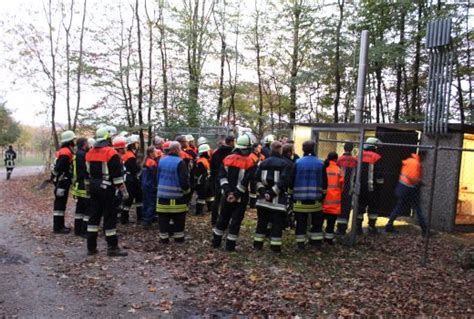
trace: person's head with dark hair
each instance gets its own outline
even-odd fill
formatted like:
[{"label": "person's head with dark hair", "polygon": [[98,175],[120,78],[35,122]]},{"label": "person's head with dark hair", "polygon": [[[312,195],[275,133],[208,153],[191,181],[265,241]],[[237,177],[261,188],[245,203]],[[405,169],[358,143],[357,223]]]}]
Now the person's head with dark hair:
[{"label": "person's head with dark hair", "polygon": [[252,146],[252,152],[253,152],[258,155],[261,154],[262,150],[262,146],[261,143],[254,143]]},{"label": "person's head with dark hair", "polygon": [[302,149],[305,157],[306,156],[311,155],[315,155],[316,153],[316,145],[315,141],[310,140],[303,142]]},{"label": "person's head with dark hair", "polygon": [[79,149],[83,149],[83,150],[87,149],[88,145],[88,143],[87,138],[85,138],[81,137],[76,140],[77,148]]},{"label": "person's head with dark hair", "polygon": [[236,146],[235,145],[235,137],[230,135],[225,138],[225,145],[232,147]]},{"label": "person's head with dark hair", "polygon": [[281,155],[282,153],[282,143],[278,141],[275,141],[271,143],[270,148],[272,155],[273,153]]},{"label": "person's head with dark hair", "polygon": [[325,161],[324,162],[325,166],[327,167],[331,161],[336,162],[338,158],[338,154],[335,152],[329,152]]},{"label": "person's head with dark hair", "polygon": [[153,146],[149,146],[146,150],[146,156],[153,159],[156,158],[156,150],[155,146],[151,145]]},{"label": "person's head with dark hair", "polygon": [[13,146],[11,145],[9,145],[8,149],[11,150],[13,150]]},{"label": "person's head with dark hair", "polygon": [[289,140],[288,139],[287,144],[295,144],[294,140]]},{"label": "person's head with dark hair", "polygon": [[344,145],[344,151],[347,153],[352,153],[352,152],[354,148],[354,144],[351,142],[346,142]]},{"label": "person's head with dark hair", "polygon": [[176,138],[176,141],[180,143],[181,147],[182,150],[186,149],[189,145],[188,140],[185,135],[181,135]]},{"label": "person's head with dark hair", "polygon": [[291,160],[294,152],[294,145],[292,144],[287,143],[282,146],[282,155],[287,158]]}]

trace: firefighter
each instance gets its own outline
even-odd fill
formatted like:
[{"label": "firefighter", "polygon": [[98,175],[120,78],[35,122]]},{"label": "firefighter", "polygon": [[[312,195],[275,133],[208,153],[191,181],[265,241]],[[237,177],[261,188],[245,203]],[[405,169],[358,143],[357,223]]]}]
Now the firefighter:
[{"label": "firefighter", "polygon": [[294,163],[300,158],[298,154],[295,153],[294,148],[294,141],[292,140],[288,140],[286,144],[291,145],[293,146],[293,150],[290,158]]},{"label": "firefighter", "polygon": [[65,213],[69,191],[72,182],[73,172],[73,160],[74,156],[73,149],[75,145],[75,141],[76,137],[74,132],[68,130],[61,134],[61,148],[56,153],[56,159],[52,175],[53,182],[55,186],[54,194],[55,194],[53,218],[53,231],[57,234],[67,234],[70,232],[70,228],[65,227]]},{"label": "firefighter", "polygon": [[6,169],[6,179],[9,180],[11,176],[12,172],[15,167],[16,153],[13,149],[13,145],[9,145],[7,152],[6,150],[4,156],[4,161]]},{"label": "firefighter", "polygon": [[159,159],[163,156],[163,149],[164,139],[156,135],[153,141],[155,149],[156,154],[156,158],[155,159],[158,164]]},{"label": "firefighter", "polygon": [[90,215],[90,197],[87,190],[86,180],[88,184],[86,164],[85,158],[89,148],[88,142],[86,138],[79,138],[77,141],[77,149],[73,163],[73,183],[71,193],[76,200],[76,207],[74,223],[74,234],[78,236],[85,236],[87,232],[87,225]]},{"label": "firefighter", "polygon": [[[282,149],[282,153],[283,157],[289,164],[292,170],[295,162],[294,158],[295,159],[294,145],[295,144],[287,143],[283,145]],[[287,212],[286,217],[287,217],[286,221],[285,228],[295,228],[295,223],[293,207],[292,202],[289,198],[290,197],[287,193]]]},{"label": "firefighter", "polygon": [[[252,146],[252,152],[249,156],[254,162],[256,167],[257,166],[265,159],[265,156],[261,153],[262,151],[262,145],[259,143],[254,143]],[[252,180],[250,186],[249,203],[249,207],[252,208],[256,208],[257,196],[256,180]]]},{"label": "firefighter", "polygon": [[386,232],[393,233],[397,232],[393,225],[395,220],[404,208],[409,208],[413,207],[416,213],[423,237],[427,235],[427,230],[426,221],[421,209],[419,189],[422,182],[422,165],[421,163],[425,154],[425,151],[419,151],[418,154],[413,154],[407,159],[402,162],[402,167],[398,184],[394,193],[397,195],[398,199],[397,203],[393,211],[391,212],[389,220],[385,227]]},{"label": "firefighter", "polygon": [[368,211],[369,223],[369,234],[378,234],[376,226],[377,216],[377,203],[379,199],[379,194],[384,182],[383,176],[380,165],[381,156],[377,152],[377,145],[375,145],[381,141],[374,137],[369,137],[364,144],[363,157],[362,163],[361,178],[360,177],[361,185],[359,199],[359,207],[357,217],[357,234],[363,234],[362,226],[365,212]]},{"label": "firefighter", "polygon": [[335,237],[334,230],[337,218],[341,213],[341,199],[344,188],[344,176],[341,168],[337,165],[338,155],[336,152],[330,152],[327,157],[325,164],[327,175],[327,193],[323,202],[323,210],[324,218],[326,222],[326,226],[324,234],[324,241],[332,246]]},{"label": "firefighter", "polygon": [[194,159],[196,159],[198,154],[198,149],[195,144],[195,140],[193,135],[190,134],[185,136],[188,143],[188,150],[184,150],[187,152],[191,151],[192,151],[192,153],[190,152],[190,156],[192,154]]},{"label": "firefighter", "polygon": [[138,143],[138,135],[131,135],[127,141],[127,150],[122,159],[125,170],[125,183],[129,197],[128,199],[123,201],[123,208],[121,214],[121,223],[126,225],[129,221],[129,213],[133,204],[136,210],[136,222],[138,223],[142,221],[142,192],[140,179],[141,169],[136,156],[138,149],[137,145]]},{"label": "firefighter", "polygon": [[119,248],[116,228],[118,211],[116,204],[116,197],[120,192],[125,199],[128,195],[125,187],[124,182],[120,158],[116,150],[111,147],[111,137],[110,132],[106,126],[95,131],[97,140],[94,146],[86,155],[87,170],[89,178],[90,192],[91,214],[87,228],[87,245],[88,255],[94,255],[98,253],[97,248],[97,239],[99,230],[99,226],[102,218],[106,241],[108,246],[107,255],[113,257],[127,256],[128,254]]},{"label": "firefighter", "polygon": [[216,225],[218,217],[221,204],[222,193],[218,177],[219,172],[223,161],[232,151],[234,149],[235,139],[233,136],[227,136],[224,141],[224,143],[215,150],[211,159],[211,178],[214,182],[214,188],[215,198],[214,203],[212,208],[211,221],[211,225],[214,226]]},{"label": "firefighter", "polygon": [[310,244],[317,248],[321,246],[323,239],[322,227],[323,223],[322,203],[327,190],[327,176],[323,161],[315,156],[316,150],[316,143],[313,141],[307,141],[303,143],[303,150],[304,156],[297,161],[294,167],[290,183],[289,192],[292,197],[293,203],[293,210],[295,215],[296,225],[295,231],[298,250],[303,250],[305,246],[308,220],[308,216],[311,216]]},{"label": "firefighter", "polygon": [[155,218],[156,204],[156,196],[157,188],[156,179],[157,171],[156,150],[154,146],[147,147],[147,151],[146,157],[143,164],[142,183],[143,205],[143,220],[145,229],[150,229],[152,222]]},{"label": "firefighter", "polygon": [[254,248],[258,250],[262,249],[267,232],[267,226],[271,222],[270,239],[270,247],[273,252],[281,252],[282,238],[282,232],[285,227],[287,206],[287,190],[293,164],[282,156],[282,144],[276,141],[271,144],[271,152],[270,157],[262,161],[258,167],[255,176],[259,197],[256,205],[258,218],[254,240]]},{"label": "firefighter", "polygon": [[264,137],[264,142],[263,140],[264,145],[261,152],[265,157],[266,158],[268,158],[269,157],[271,152],[270,147],[271,143],[276,140],[275,136],[270,134]]},{"label": "firefighter", "polygon": [[352,197],[354,189],[355,183],[356,172],[357,164],[357,158],[352,155],[354,144],[351,142],[346,142],[344,145],[344,151],[343,155],[338,158],[337,164],[341,169],[344,176],[344,187],[343,192],[341,198],[341,214],[337,218],[337,233],[342,236],[346,234],[350,213],[352,206]]},{"label": "firefighter", "polygon": [[207,205],[209,211],[211,211],[213,205],[214,199],[214,193],[213,191],[214,185],[210,177],[210,148],[208,144],[203,144],[199,146],[199,158],[196,163],[195,174],[195,188],[197,193],[196,210],[196,215],[202,214],[205,206]]},{"label": "firefighter", "polygon": [[156,211],[158,214],[158,220],[160,232],[160,243],[169,243],[170,237],[171,232],[175,242],[180,243],[184,242],[185,236],[184,232],[185,228],[185,220],[191,193],[189,180],[189,174],[188,167],[184,161],[180,158],[181,147],[179,142],[171,142],[168,155],[162,158],[159,163],[157,173],[157,200]]},{"label": "firefighter", "polygon": [[254,137],[250,133],[245,133],[238,138],[236,149],[228,156],[223,161],[218,177],[223,194],[223,202],[217,223],[213,230],[213,237],[212,244],[214,248],[220,247],[225,232],[228,228],[227,238],[225,247],[227,251],[234,251],[238,237],[242,220],[243,220],[249,197],[248,187],[250,182],[254,175],[255,171],[255,164],[249,156],[251,152],[251,147],[254,141]]}]

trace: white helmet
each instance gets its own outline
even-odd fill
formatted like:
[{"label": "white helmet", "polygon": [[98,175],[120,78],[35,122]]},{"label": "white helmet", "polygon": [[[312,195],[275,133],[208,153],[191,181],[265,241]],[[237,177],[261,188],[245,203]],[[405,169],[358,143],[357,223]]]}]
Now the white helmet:
[{"label": "white helmet", "polygon": [[94,138],[88,138],[87,142],[89,147],[89,148],[93,148],[95,143],[96,142]]},{"label": "white helmet", "polygon": [[121,131],[118,135],[119,136],[126,137],[130,134],[126,131]]},{"label": "white helmet", "polygon": [[199,146],[204,144],[208,144],[208,141],[206,137],[199,137],[197,141],[197,145],[199,148]]},{"label": "white helmet", "polygon": [[254,144],[256,140],[253,134],[247,132],[237,138],[237,143],[236,148],[245,149],[250,149],[252,145],[253,144]]},{"label": "white helmet", "polygon": [[76,138],[76,136],[74,132],[70,130],[68,130],[61,133],[61,143],[64,143],[72,141]]},{"label": "white helmet", "polygon": [[192,142],[196,140],[194,139],[193,135],[189,134],[190,135],[185,135],[185,137],[188,142]]},{"label": "white helmet", "polygon": [[139,143],[140,140],[139,135],[135,134],[133,134],[129,136],[127,140],[127,146],[135,143]]},{"label": "white helmet", "polygon": [[266,136],[265,136],[264,140],[264,144],[270,144],[275,141],[275,136],[271,134]]},{"label": "white helmet", "polygon": [[198,151],[199,154],[206,153],[210,151],[210,146],[207,144],[203,144],[199,146]]},{"label": "white helmet", "polygon": [[109,133],[109,137],[113,137],[117,135],[117,130],[115,126],[109,125],[105,127],[107,128],[105,129],[107,129]]}]

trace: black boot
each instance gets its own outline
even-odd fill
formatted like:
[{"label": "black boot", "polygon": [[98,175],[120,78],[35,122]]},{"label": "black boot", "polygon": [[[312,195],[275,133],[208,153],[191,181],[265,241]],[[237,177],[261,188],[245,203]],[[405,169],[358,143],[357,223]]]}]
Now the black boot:
[{"label": "black boot", "polygon": [[169,238],[160,238],[160,243],[163,244],[169,244],[170,241]]},{"label": "black boot", "polygon": [[250,197],[249,204],[249,208],[253,208],[252,209],[256,208],[256,206],[257,198],[252,197],[251,199]]},{"label": "black boot", "polygon": [[202,215],[204,206],[204,204],[196,204],[195,214],[196,216],[201,215]]},{"label": "black boot", "polygon": [[325,243],[332,246],[333,244],[334,246],[334,241],[333,239],[325,238],[324,241]]},{"label": "black boot", "polygon": [[388,233],[398,233],[398,231],[394,228],[393,223],[390,223],[389,221],[385,227],[385,231]]},{"label": "black boot", "polygon": [[219,248],[221,246],[222,238],[222,237],[215,234],[213,234],[212,245],[213,248]]},{"label": "black boot", "polygon": [[83,219],[78,219],[77,217],[74,221],[74,234],[77,236],[81,236],[83,231]]},{"label": "black boot", "polygon": [[142,221],[142,207],[140,206],[141,207],[137,207],[136,210],[136,214],[137,218],[136,222],[139,223]]},{"label": "black boot", "polygon": [[341,236],[342,236],[346,235],[347,229],[347,224],[339,223],[337,225],[337,234]]},{"label": "black boot", "polygon": [[376,227],[376,220],[374,219],[369,219],[369,234],[374,235],[378,234],[378,231]]},{"label": "black boot", "polygon": [[257,250],[262,250],[263,248],[264,243],[261,241],[254,241],[253,244],[254,249]]},{"label": "black boot", "polygon": [[125,210],[122,210],[121,214],[120,219],[121,224],[128,224],[129,222],[129,212]]},{"label": "black boot", "polygon": [[232,240],[226,240],[226,244],[225,249],[227,251],[235,251],[236,245],[236,241]]},{"label": "black boot", "polygon": [[109,247],[107,251],[107,256],[112,257],[123,257],[128,256],[128,254],[127,252],[122,250],[117,246],[115,247]]},{"label": "black boot", "polygon": [[281,251],[281,245],[270,245],[270,249],[275,253],[281,253],[282,249]]},{"label": "black boot", "polygon": [[298,242],[297,245],[297,249],[300,251],[304,251],[305,249],[305,243],[303,242]]},{"label": "black boot", "polygon": [[318,249],[320,249],[322,245],[322,240],[310,240],[310,243],[311,247]]},{"label": "black boot", "polygon": [[97,233],[88,233],[87,236],[87,245],[88,255],[93,255],[97,254]]}]

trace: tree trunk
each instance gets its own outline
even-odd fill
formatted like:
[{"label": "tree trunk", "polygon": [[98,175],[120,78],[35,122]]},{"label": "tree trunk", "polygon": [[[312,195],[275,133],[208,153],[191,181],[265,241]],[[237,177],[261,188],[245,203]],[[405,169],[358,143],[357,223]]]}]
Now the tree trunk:
[{"label": "tree trunk", "polygon": [[380,123],[380,116],[383,111],[382,96],[382,71],[381,67],[378,62],[377,64],[376,62],[376,68],[375,72],[376,78],[377,83],[376,84],[377,89],[376,94],[376,123]]},{"label": "tree trunk", "polygon": [[147,5],[147,1],[145,1],[145,10],[147,17],[147,23],[149,30],[149,47],[148,54],[149,52],[148,69],[148,78],[149,82],[148,84],[149,88],[148,95],[148,112],[147,116],[148,128],[148,145],[152,145],[152,138],[153,130],[151,117],[152,117],[153,96],[154,92],[153,79],[153,71],[152,73],[153,67],[153,27],[154,21],[151,20],[148,11]]},{"label": "tree trunk", "polygon": [[402,91],[402,68],[404,64],[404,56],[405,48],[404,50],[405,24],[405,11],[402,5],[400,16],[400,23],[399,28],[400,32],[399,41],[399,45],[402,50],[401,55],[397,57],[396,78],[396,95],[394,115],[394,122],[397,123],[399,122],[400,114],[401,95]]},{"label": "tree trunk", "polygon": [[68,123],[68,128],[69,130],[73,129],[71,113],[70,92],[70,86],[71,71],[70,64],[71,60],[70,51],[70,34],[74,13],[74,0],[71,0],[69,13],[70,15],[68,25],[64,25],[64,19],[62,23],[65,31],[66,56],[66,104]]},{"label": "tree trunk", "polygon": [[339,14],[339,19],[336,31],[336,37],[335,60],[335,83],[336,89],[335,87],[336,95],[334,101],[334,122],[338,124],[339,118],[338,109],[340,98],[341,90],[342,86],[341,85],[340,62],[340,42],[341,30],[343,21],[344,5],[344,0],[338,0]]},{"label": "tree trunk", "polygon": [[169,125],[168,114],[168,95],[169,91],[168,82],[168,78],[167,74],[168,68],[167,52],[165,34],[165,27],[163,11],[164,9],[164,4],[163,0],[158,0],[159,10],[159,22],[160,20],[159,29],[160,35],[159,39],[159,43],[161,62],[162,73],[163,95],[163,110],[164,126],[166,129]]},{"label": "tree trunk", "polygon": [[299,45],[300,16],[301,12],[300,1],[295,1],[293,7],[293,35],[292,37],[293,43],[291,59],[290,85],[290,121],[293,125],[296,121],[296,116],[297,110],[296,101],[297,83],[298,67]]},{"label": "tree trunk", "polygon": [[222,24],[220,31],[217,26],[217,30],[219,34],[221,43],[220,58],[220,73],[219,78],[218,99],[218,103],[216,115],[216,120],[219,125],[221,120],[223,110],[224,90],[224,76],[225,72],[226,50],[226,42],[225,31],[226,15],[225,11],[226,5],[226,0],[223,0],[223,5],[222,10],[224,10],[220,12],[220,17],[216,18],[216,11],[213,12],[215,23],[218,26],[219,22]]},{"label": "tree trunk", "polygon": [[77,126],[79,112],[80,108],[81,96],[81,78],[83,71],[83,42],[85,27],[86,12],[87,4],[87,0],[84,0],[83,7],[83,13],[81,26],[81,30],[79,42],[79,51],[78,66],[76,84],[77,84],[76,99],[76,106],[74,119],[73,124],[73,130],[75,130]]},{"label": "tree trunk", "polygon": [[463,125],[465,121],[464,98],[463,97],[462,84],[461,86],[462,78],[460,69],[460,65],[458,57],[456,55],[455,67],[456,65],[456,70],[457,90],[457,100],[459,108],[460,116],[460,120]]},{"label": "tree trunk", "polygon": [[258,134],[259,138],[262,138],[264,133],[263,130],[263,101],[262,84],[261,65],[261,61],[260,50],[261,52],[260,44],[259,35],[260,37],[259,30],[259,16],[260,12],[258,10],[257,5],[257,1],[255,1],[256,14],[255,21],[255,39],[256,59],[257,65],[258,87],[258,101],[259,105],[258,106],[259,110],[258,127]]},{"label": "tree trunk", "polygon": [[51,105],[51,127],[55,148],[59,150],[59,142],[56,127],[55,121],[56,109],[57,96],[56,77],[56,52],[54,47],[53,32],[54,27],[52,21],[52,0],[48,1],[47,17],[48,29],[49,51],[51,62],[51,71],[49,76],[51,83],[51,98],[52,96]]},{"label": "tree trunk", "polygon": [[128,104],[131,122],[130,125],[133,129],[135,126],[135,114],[133,106],[133,101],[132,90],[130,84],[130,74],[131,64],[130,62],[133,50],[132,47],[132,34],[134,22],[135,19],[132,18],[132,23],[128,31],[128,51],[126,59],[127,64],[126,66],[125,79],[127,94]]},{"label": "tree trunk", "polygon": [[118,76],[124,101],[124,106],[126,113],[127,125],[132,128],[132,121],[128,102],[129,100],[124,77],[123,54],[125,42],[124,25],[124,21],[122,16],[121,7],[119,6],[120,17],[121,27],[120,39],[121,41],[119,51],[119,72]]},{"label": "tree trunk", "polygon": [[415,54],[413,68],[412,95],[411,102],[410,116],[413,120],[417,115],[417,111],[419,108],[420,99],[419,92],[419,78],[421,55],[421,50],[422,28],[423,24],[422,20],[423,6],[424,0],[418,0],[417,20],[417,27],[415,39]]},{"label": "tree trunk", "polygon": [[142,110],[143,102],[143,78],[144,68],[142,55],[141,40],[141,26],[139,14],[139,0],[136,0],[135,9],[135,14],[137,25],[137,44],[139,64],[138,88],[138,118],[139,130],[140,142],[142,153],[144,150],[145,146],[143,128],[143,114]]}]

